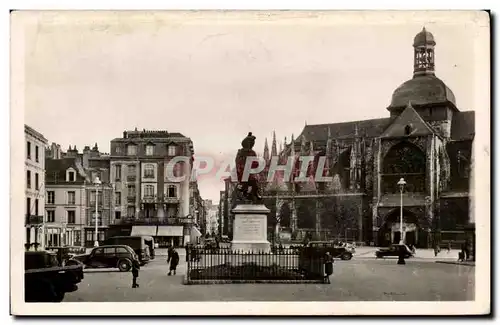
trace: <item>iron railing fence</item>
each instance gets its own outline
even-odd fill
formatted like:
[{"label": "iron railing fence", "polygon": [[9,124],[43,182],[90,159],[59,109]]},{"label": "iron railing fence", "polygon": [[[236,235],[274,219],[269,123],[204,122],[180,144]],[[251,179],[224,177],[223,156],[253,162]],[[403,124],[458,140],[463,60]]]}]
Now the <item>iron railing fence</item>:
[{"label": "iron railing fence", "polygon": [[320,281],[324,279],[324,257],[305,249],[294,248],[274,249],[270,252],[260,251],[253,251],[249,252],[241,251],[236,251],[229,248],[206,248],[188,247],[186,251],[187,273],[188,280],[316,280]]}]

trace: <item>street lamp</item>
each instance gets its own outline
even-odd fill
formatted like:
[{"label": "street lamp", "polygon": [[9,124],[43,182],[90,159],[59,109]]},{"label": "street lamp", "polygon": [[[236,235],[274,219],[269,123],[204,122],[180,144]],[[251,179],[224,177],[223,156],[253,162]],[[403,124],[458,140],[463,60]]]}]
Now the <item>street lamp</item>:
[{"label": "street lamp", "polygon": [[96,207],[95,216],[95,236],[94,247],[98,247],[99,246],[98,235],[98,193],[99,187],[101,183],[99,177],[96,177],[94,181],[94,185],[96,186],[96,204],[95,209]]},{"label": "street lamp", "polygon": [[400,188],[400,244],[404,244],[403,239],[403,196],[404,186],[406,185],[406,181],[403,179],[405,178],[401,178],[397,184]]}]

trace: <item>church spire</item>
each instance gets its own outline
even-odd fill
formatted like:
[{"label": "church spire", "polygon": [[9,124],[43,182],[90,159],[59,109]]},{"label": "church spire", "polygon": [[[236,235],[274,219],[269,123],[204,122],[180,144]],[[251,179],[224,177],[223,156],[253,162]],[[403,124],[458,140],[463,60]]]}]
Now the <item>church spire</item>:
[{"label": "church spire", "polygon": [[263,157],[267,164],[268,161],[269,163],[269,150],[267,137],[266,136],[265,141],[264,148]]},{"label": "church spire", "polygon": [[304,135],[302,135],[301,138],[301,155],[305,155],[306,153],[306,139]]},{"label": "church spire", "polygon": [[332,148],[332,141],[331,130],[329,126],[328,128],[328,133],[326,149],[326,153],[327,161],[331,158]]},{"label": "church spire", "polygon": [[273,137],[271,149],[271,155],[272,157],[277,156],[277,150],[276,135],[274,130],[273,133]]}]

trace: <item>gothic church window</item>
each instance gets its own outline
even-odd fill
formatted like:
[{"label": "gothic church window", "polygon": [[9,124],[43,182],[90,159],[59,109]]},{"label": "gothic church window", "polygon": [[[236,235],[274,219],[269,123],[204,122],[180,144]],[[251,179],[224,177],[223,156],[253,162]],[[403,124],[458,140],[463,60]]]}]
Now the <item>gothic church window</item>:
[{"label": "gothic church window", "polygon": [[405,190],[409,192],[425,192],[426,159],[425,155],[420,148],[411,143],[404,141],[392,147],[383,159],[382,183],[384,193],[399,193],[399,188],[397,184],[400,178],[404,178],[407,183]]}]

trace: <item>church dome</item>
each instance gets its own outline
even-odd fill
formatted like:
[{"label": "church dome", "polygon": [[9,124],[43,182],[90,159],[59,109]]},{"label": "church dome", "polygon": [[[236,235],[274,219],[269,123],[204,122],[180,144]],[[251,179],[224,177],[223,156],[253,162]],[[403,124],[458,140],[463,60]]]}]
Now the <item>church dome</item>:
[{"label": "church dome", "polygon": [[390,108],[406,107],[410,101],[412,105],[419,105],[417,106],[441,103],[451,103],[456,106],[455,97],[451,89],[447,87],[445,83],[434,75],[419,75],[405,82],[396,89],[393,93]]},{"label": "church dome", "polygon": [[432,34],[433,33],[428,32],[424,27],[421,32],[420,32],[415,36],[413,45],[414,47],[428,45],[432,45],[432,46],[436,45],[436,43]]}]

